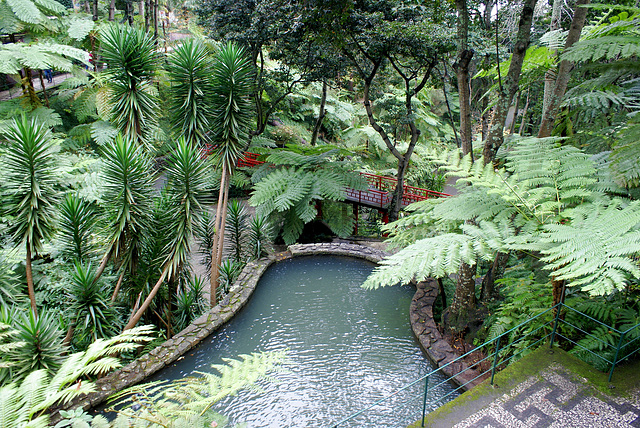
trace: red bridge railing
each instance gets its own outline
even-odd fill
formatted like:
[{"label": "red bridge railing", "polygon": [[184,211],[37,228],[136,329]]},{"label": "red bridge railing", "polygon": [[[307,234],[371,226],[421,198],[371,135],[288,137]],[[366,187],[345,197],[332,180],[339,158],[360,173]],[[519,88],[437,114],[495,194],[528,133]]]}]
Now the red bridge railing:
[{"label": "red bridge railing", "polygon": [[[347,199],[365,205],[380,208],[387,208],[391,201],[392,195],[397,185],[396,178],[361,172],[360,174],[365,178],[369,185],[369,189],[360,191],[350,188],[346,188]],[[405,185],[402,197],[402,206],[404,207],[412,203],[432,198],[449,197],[450,195],[444,193],[417,187]],[[266,162],[258,160],[259,154],[249,152],[245,152],[243,157],[238,160],[238,167],[255,167]],[[213,146],[208,145],[204,150],[205,155],[210,154],[213,150]]]}]

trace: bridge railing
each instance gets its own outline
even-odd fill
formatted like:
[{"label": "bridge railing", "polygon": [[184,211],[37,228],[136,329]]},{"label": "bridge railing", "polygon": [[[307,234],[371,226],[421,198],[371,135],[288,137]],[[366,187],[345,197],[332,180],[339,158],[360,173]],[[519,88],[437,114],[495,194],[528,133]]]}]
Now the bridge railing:
[{"label": "bridge railing", "polygon": [[[331,428],[344,427],[377,426],[377,419],[385,418],[384,426],[405,427],[409,425],[424,427],[426,415],[443,403],[454,398],[461,391],[486,379],[493,385],[495,373],[505,367],[513,360],[522,357],[525,352],[548,340],[550,349],[559,338],[567,340],[607,363],[610,367],[609,382],[616,366],[640,351],[640,323],[621,331],[606,325],[581,312],[562,303],[559,304],[518,325],[407,385],[384,397],[372,401],[370,405],[330,425]],[[561,333],[563,324],[572,329],[577,329],[588,338],[596,336],[565,321],[561,314],[570,311],[580,317],[585,317],[599,324],[604,325],[620,336],[613,347],[614,357],[610,359],[581,346],[567,336]],[[462,363],[480,350],[484,356],[471,365]],[[455,382],[459,386],[444,394],[440,393],[444,384]],[[517,338],[511,342],[507,340],[514,332],[518,332]],[[399,397],[406,397],[407,393],[411,398],[399,401]],[[443,375],[451,372],[456,373],[450,376]],[[393,415],[393,420],[388,420],[388,415]],[[458,372],[458,367],[466,367]],[[372,416],[375,410],[376,417]],[[386,416],[376,416],[382,414]]]},{"label": "bridge railing", "polygon": [[[359,191],[352,189],[347,189],[347,195],[350,200],[356,200],[371,206],[382,208],[386,208],[391,201],[391,196],[397,185],[397,180],[396,178],[361,172],[360,173],[366,180],[370,187],[367,191]],[[406,206],[412,203],[435,197],[447,197],[451,195],[431,190],[412,186],[405,185],[402,198],[402,207]],[[238,161],[237,167],[254,167],[266,163],[258,159],[260,155],[256,153],[246,152]],[[206,156],[212,153],[216,146],[208,144],[203,148],[203,154]]]}]

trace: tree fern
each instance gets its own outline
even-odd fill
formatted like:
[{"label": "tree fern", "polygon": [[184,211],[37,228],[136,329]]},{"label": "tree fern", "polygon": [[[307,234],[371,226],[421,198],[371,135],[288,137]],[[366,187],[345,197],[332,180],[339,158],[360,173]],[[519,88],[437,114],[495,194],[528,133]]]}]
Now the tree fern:
[{"label": "tree fern", "polygon": [[[569,286],[578,286],[592,294],[607,294],[624,287],[631,277],[640,277],[640,271],[632,259],[640,250],[640,206],[628,200],[609,197],[598,185],[599,174],[593,161],[578,149],[568,146],[559,146],[552,140],[524,139],[514,144],[506,155],[505,168],[498,170],[479,161],[472,163],[454,151],[432,156],[434,161],[442,164],[449,173],[460,177],[459,182],[472,184],[463,188],[459,196],[420,204],[415,212],[391,228],[396,242],[408,242],[413,237],[426,236],[385,260],[363,285],[372,288],[423,279],[429,276],[441,277],[456,272],[460,262],[472,263],[479,258],[489,259],[497,251],[503,252],[511,250],[542,253],[551,276],[559,280],[567,280]],[[444,229],[456,232],[439,234]]]}]

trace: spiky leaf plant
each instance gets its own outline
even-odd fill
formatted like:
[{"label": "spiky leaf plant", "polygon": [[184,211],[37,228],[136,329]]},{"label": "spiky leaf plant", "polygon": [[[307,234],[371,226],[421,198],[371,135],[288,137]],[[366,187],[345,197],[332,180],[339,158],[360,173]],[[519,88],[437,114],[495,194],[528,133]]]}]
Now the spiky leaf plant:
[{"label": "spiky leaf plant", "polygon": [[49,417],[48,409],[55,405],[68,403],[71,399],[96,390],[94,383],[86,379],[86,377],[99,375],[122,366],[115,355],[135,349],[142,343],[150,339],[151,327],[145,326],[124,333],[107,340],[99,340],[91,344],[86,351],[75,353],[66,357],[59,368],[52,375],[43,369],[32,372],[21,381],[14,380],[10,383],[0,387],[0,420],[5,428],[35,427],[48,427]]},{"label": "spiky leaf plant", "polygon": [[152,204],[153,178],[150,159],[137,143],[125,139],[119,135],[113,143],[105,147],[103,154],[104,167],[101,172],[104,182],[105,217],[107,238],[107,251],[96,273],[96,279],[100,277],[111,257],[115,258],[129,271],[133,268],[140,249],[141,241],[145,232],[148,228]]},{"label": "spiky leaf plant", "polygon": [[109,292],[106,286],[99,281],[95,281],[95,275],[90,264],[84,265],[76,261],[73,272],[71,285],[67,294],[70,303],[66,311],[72,315],[71,323],[76,326],[76,331],[80,331],[81,336],[80,341],[85,337],[94,341],[99,338],[111,337],[117,330],[113,309],[109,303]]},{"label": "spiky leaf plant", "polygon": [[24,346],[16,350],[10,357],[17,364],[12,371],[12,380],[22,380],[35,370],[43,370],[49,373],[54,373],[60,366],[63,360],[62,354],[65,350],[63,343],[63,335],[58,326],[57,314],[43,310],[38,318],[32,311],[15,313],[12,325],[18,332],[18,338],[25,342]]},{"label": "spiky leaf plant", "polygon": [[175,149],[168,159],[166,192],[169,199],[169,217],[165,222],[169,240],[163,251],[162,272],[160,277],[138,310],[132,316],[125,328],[131,328],[137,323],[151,303],[166,277],[175,282],[183,270],[188,265],[195,224],[201,223],[205,205],[210,199],[210,191],[208,177],[208,168],[205,160],[201,156],[200,150],[188,143],[183,137],[177,144]]},{"label": "spiky leaf plant", "polygon": [[[553,140],[526,139],[517,143],[506,155],[506,168],[497,170],[453,153],[441,155],[439,159],[452,174],[461,177],[458,182],[469,183],[459,196],[420,204],[414,214],[389,227],[396,240],[406,242],[416,235],[424,237],[387,259],[367,280],[364,285],[371,288],[433,276],[441,277],[456,272],[458,263],[472,261],[478,258],[492,259],[495,252],[520,251],[526,253],[537,252],[543,255],[552,279],[567,281],[567,286],[579,286],[593,294],[607,294],[624,287],[630,278],[637,277],[640,273],[631,258],[640,252],[640,206],[635,202],[619,197],[613,197],[603,191],[595,163],[579,150],[569,146],[559,146]],[[405,232],[406,228],[422,230]]]},{"label": "spiky leaf plant", "polygon": [[55,226],[55,206],[58,199],[55,187],[56,181],[54,169],[55,161],[50,131],[42,124],[23,115],[15,120],[6,132],[6,139],[10,144],[3,156],[3,164],[6,172],[3,186],[5,214],[13,218],[9,223],[8,231],[15,241],[26,247],[26,272],[29,295],[33,312],[37,316],[34,285],[31,267],[32,256],[40,252],[45,241],[53,237]]},{"label": "spiky leaf plant", "polygon": [[249,221],[248,240],[249,255],[251,259],[258,259],[268,254],[271,249],[271,245],[273,240],[273,228],[271,224],[265,216],[255,216]]},{"label": "spiky leaf plant", "polygon": [[205,303],[203,295],[205,284],[204,280],[197,276],[188,278],[178,290],[175,300],[175,305],[174,320],[176,331],[180,331],[187,327],[192,321],[201,315],[205,308]]},{"label": "spiky leaf plant", "polygon": [[233,260],[225,259],[219,267],[220,276],[219,280],[218,295],[225,295],[229,293],[229,291],[245,265],[245,263],[241,262],[237,262]]},{"label": "spiky leaf plant", "polygon": [[246,261],[246,252],[247,236],[245,232],[249,218],[249,215],[243,203],[237,200],[232,200],[227,209],[227,222],[228,232],[225,238],[227,242],[227,253],[236,263],[241,263]]},{"label": "spiky leaf plant", "polygon": [[[252,93],[254,69],[244,49],[232,43],[228,43],[216,52],[213,67],[213,94],[211,99],[213,135],[212,141],[216,146],[216,158],[222,170],[219,195],[215,221],[215,234],[212,252],[211,290],[216,290],[218,281],[218,267],[222,260],[224,244],[224,234],[230,178],[233,174],[237,162],[242,153],[249,146],[249,132],[252,108]],[[211,292],[211,304],[216,303],[216,292]]]},{"label": "spiky leaf plant", "polygon": [[206,47],[199,39],[191,38],[176,47],[169,57],[167,66],[171,87],[172,96],[171,100],[172,125],[178,136],[183,137],[190,143],[199,147],[209,141],[211,114],[210,100],[213,93],[212,80],[212,62]]},{"label": "spiky leaf plant", "polygon": [[74,194],[68,193],[60,206],[60,239],[62,246],[60,252],[62,256],[71,259],[75,259],[82,261],[93,255],[94,249],[94,244],[92,241],[92,234],[94,230],[95,221],[96,220],[94,206],[87,201]]},{"label": "spiky leaf plant", "polygon": [[149,143],[152,138],[152,131],[157,125],[158,104],[156,91],[152,84],[152,80],[156,69],[157,57],[154,40],[152,36],[140,29],[124,25],[117,25],[113,24],[104,28],[101,34],[101,54],[105,62],[109,65],[106,71],[108,78],[107,83],[110,89],[110,119],[126,138],[136,142]]}]

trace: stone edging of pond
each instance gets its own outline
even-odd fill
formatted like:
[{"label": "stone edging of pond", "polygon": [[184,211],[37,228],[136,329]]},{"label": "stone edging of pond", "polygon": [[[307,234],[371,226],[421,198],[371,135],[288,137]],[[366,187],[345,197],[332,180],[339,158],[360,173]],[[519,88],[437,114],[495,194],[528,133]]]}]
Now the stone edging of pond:
[{"label": "stone edging of pond", "polygon": [[[438,295],[439,290],[437,281],[433,277],[416,284],[416,292],[412,300],[410,310],[410,319],[412,330],[431,361],[438,367],[442,367],[455,360],[459,356],[438,329],[433,316],[433,305]],[[463,372],[468,367],[464,361],[459,361],[442,368],[441,372],[452,380],[465,391],[470,389],[483,381],[484,377],[476,369],[469,369]]]},{"label": "stone edging of pond", "polygon": [[[357,244],[343,243],[317,243],[315,244],[298,244],[289,246],[287,251],[270,255],[246,265],[228,294],[219,304],[198,318],[186,328],[149,352],[122,368],[95,381],[96,391],[73,401],[63,408],[82,407],[87,410],[104,402],[107,398],[115,393],[140,382],[176,360],[214,332],[233,317],[248,301],[264,271],[273,263],[293,257],[319,255],[338,255],[361,258],[378,264],[389,253],[376,249]],[[410,317],[412,328],[422,347],[434,364],[441,366],[458,357],[438,330],[432,317],[432,306],[438,293],[437,282],[432,281],[419,283],[411,304]],[[56,411],[51,418],[52,424],[60,419]],[[451,366],[458,373],[461,362]],[[460,384],[467,382],[460,378],[455,380]]]},{"label": "stone edging of pond", "polygon": [[[247,303],[264,271],[273,263],[293,257],[322,254],[341,255],[362,258],[376,263],[382,260],[387,254],[382,251],[359,245],[344,243],[292,244],[286,252],[273,254],[265,258],[247,264],[228,293],[219,304],[195,320],[189,326],[149,352],[122,368],[96,381],[96,391],[73,401],[64,408],[82,407],[87,410],[104,402],[107,398],[115,393],[140,382],[166,366],[174,362],[227,322]],[[54,424],[57,416],[57,411],[51,419]]]}]

